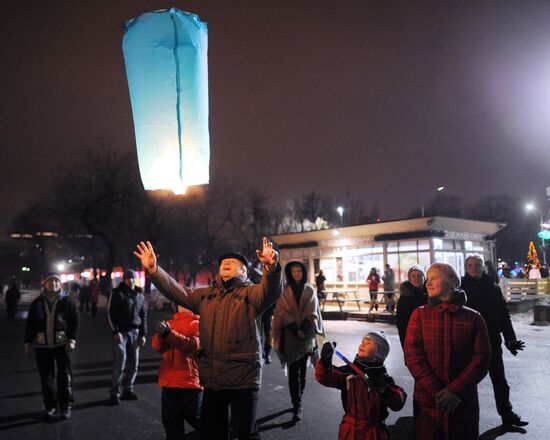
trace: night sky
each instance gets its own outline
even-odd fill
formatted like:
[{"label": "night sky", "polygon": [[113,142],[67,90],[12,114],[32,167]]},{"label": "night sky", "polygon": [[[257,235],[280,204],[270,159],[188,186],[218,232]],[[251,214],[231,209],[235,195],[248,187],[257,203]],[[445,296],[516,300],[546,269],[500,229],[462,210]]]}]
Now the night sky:
[{"label": "night sky", "polygon": [[378,201],[382,218],[403,216],[419,205],[421,194],[443,184],[447,193],[462,196],[467,203],[482,196],[507,192],[543,204],[546,185],[550,186],[550,1],[518,1],[313,1],[235,0],[231,1],[45,0],[41,1],[3,0],[0,15],[0,164],[0,226],[6,227],[11,219],[61,168],[70,167],[71,152],[102,139],[123,150],[135,148],[132,117],[121,46],[123,22],[144,12],[174,6],[196,14],[209,25],[209,63],[211,166],[242,174],[241,180],[273,194],[275,202],[312,190],[340,194],[348,190],[371,205]]}]

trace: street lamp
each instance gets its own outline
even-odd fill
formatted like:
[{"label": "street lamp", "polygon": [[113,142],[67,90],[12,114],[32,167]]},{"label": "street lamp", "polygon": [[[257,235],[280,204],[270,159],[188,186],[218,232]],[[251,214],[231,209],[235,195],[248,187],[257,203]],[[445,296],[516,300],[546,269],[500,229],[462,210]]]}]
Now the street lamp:
[{"label": "street lamp", "polygon": [[424,197],[427,195],[432,193],[433,192],[439,192],[443,190],[444,190],[444,186],[440,186],[440,187],[435,188],[421,195],[421,216],[424,217],[424,212],[425,214],[424,207]]},{"label": "street lamp", "polygon": [[341,226],[343,223],[343,218],[344,208],[342,206],[338,206],[337,209],[336,209],[340,216],[341,222]]},{"label": "street lamp", "polygon": [[525,206],[525,207],[527,211],[535,211],[539,213],[540,217],[540,231],[539,235],[541,239],[542,250],[543,262],[546,267],[547,261],[546,263],[545,241],[545,232],[544,225],[545,225],[542,212],[531,203],[530,203]]}]

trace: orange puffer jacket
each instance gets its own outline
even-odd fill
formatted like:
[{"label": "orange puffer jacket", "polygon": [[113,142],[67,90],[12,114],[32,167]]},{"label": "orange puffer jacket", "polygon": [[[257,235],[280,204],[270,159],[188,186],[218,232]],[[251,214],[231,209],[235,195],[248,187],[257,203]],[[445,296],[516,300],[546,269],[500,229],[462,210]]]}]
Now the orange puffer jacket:
[{"label": "orange puffer jacket", "polygon": [[168,321],[172,330],[166,337],[162,337],[155,335],[152,341],[152,347],[156,352],[163,353],[163,357],[159,369],[159,387],[182,388],[193,388],[198,389],[202,388],[200,384],[198,368],[194,358],[194,354],[199,347],[199,317],[190,311],[185,311],[176,313],[172,320]]}]

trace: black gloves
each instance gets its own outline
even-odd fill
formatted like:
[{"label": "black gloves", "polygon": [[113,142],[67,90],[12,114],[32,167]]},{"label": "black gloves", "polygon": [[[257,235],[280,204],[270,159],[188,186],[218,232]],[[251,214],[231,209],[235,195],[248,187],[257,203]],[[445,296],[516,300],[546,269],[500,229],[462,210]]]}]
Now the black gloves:
[{"label": "black gloves", "polygon": [[520,340],[510,340],[505,342],[505,345],[512,355],[516,356],[518,352],[519,351],[523,350],[525,346],[524,342]]},{"label": "black gloves", "polygon": [[393,384],[393,380],[388,376],[382,376],[378,377],[370,377],[367,381],[367,386],[377,391],[382,394],[386,391],[387,391],[389,385]]},{"label": "black gloves", "polygon": [[171,332],[171,328],[168,322],[166,321],[161,321],[157,323],[157,334],[161,337],[166,337]]},{"label": "black gloves", "polygon": [[321,364],[327,368],[331,367],[332,363],[332,359],[334,352],[334,347],[336,346],[336,342],[330,343],[332,342],[326,341],[323,345],[321,351],[320,360]]}]

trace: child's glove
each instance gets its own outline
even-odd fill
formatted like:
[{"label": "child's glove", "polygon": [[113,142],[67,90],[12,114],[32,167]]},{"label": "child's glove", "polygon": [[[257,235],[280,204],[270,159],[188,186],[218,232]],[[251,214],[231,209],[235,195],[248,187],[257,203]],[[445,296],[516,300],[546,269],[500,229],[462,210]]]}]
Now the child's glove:
[{"label": "child's glove", "polygon": [[327,341],[323,344],[322,348],[320,358],[322,365],[328,368],[332,365],[332,359],[334,352],[334,347],[336,346],[336,342],[330,343],[332,342]]},{"label": "child's glove", "polygon": [[166,337],[171,332],[171,328],[168,322],[166,321],[161,321],[157,323],[157,325],[156,330],[158,335],[161,337]]},{"label": "child's glove", "polygon": [[375,390],[381,394],[383,394],[386,390],[387,392],[388,386],[393,382],[387,377],[381,376],[383,377],[370,377],[367,381],[367,387]]}]

